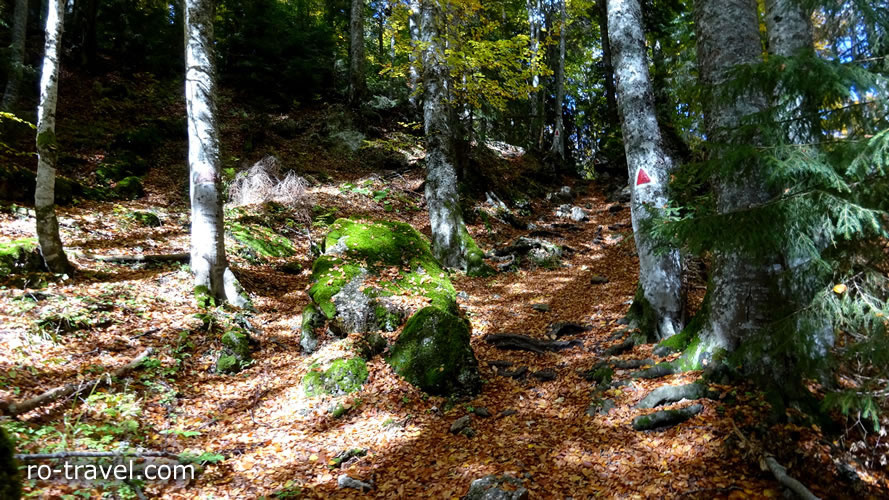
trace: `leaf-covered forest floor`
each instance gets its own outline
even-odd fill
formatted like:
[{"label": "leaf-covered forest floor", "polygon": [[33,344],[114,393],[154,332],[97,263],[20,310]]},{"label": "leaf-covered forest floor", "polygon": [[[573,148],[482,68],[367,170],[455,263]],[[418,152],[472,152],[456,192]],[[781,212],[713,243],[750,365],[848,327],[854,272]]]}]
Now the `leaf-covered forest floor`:
[{"label": "leaf-covered forest floor", "polygon": [[[162,254],[188,251],[186,175],[179,148],[165,152],[145,178],[146,197],[133,201],[85,202],[58,209],[64,240],[79,271],[72,279],[33,274],[26,283],[7,278],[0,291],[0,400],[20,401],[62,384],[88,378],[128,362],[148,347],[155,347],[158,362],[134,372],[128,380],[77,401],[65,400],[3,423],[18,438],[21,453],[57,449],[116,448],[122,444],[153,450],[223,454],[224,461],[208,464],[191,484],[146,484],[141,488],[148,498],[347,498],[456,498],[466,493],[472,480],[490,474],[508,474],[521,479],[533,498],[780,498],[781,486],[758,464],[762,449],[773,454],[791,473],[822,498],[879,498],[888,494],[885,466],[855,467],[861,480],[853,485],[840,477],[834,461],[859,433],[829,439],[814,425],[768,424],[768,404],[749,386],[715,386],[720,397],[700,400],[704,412],[684,423],[662,431],[637,432],[630,426],[633,417],[654,411],[633,408],[654,387],[692,382],[700,373],[685,373],[652,380],[630,380],[631,370],[616,370],[614,377],[629,383],[603,393],[617,404],[609,414],[587,416],[594,386],[583,374],[606,357],[603,350],[622,341],[614,336],[634,294],[638,270],[627,206],[607,201],[602,184],[568,180],[580,195],[573,204],[588,207],[589,220],[558,228],[554,202],[533,198],[527,221],[553,232],[546,238],[570,250],[557,269],[524,269],[487,278],[452,276],[461,307],[472,326],[472,343],[486,384],[477,398],[453,401],[426,396],[395,375],[379,356],[368,363],[370,378],[359,391],[339,398],[306,397],[300,382],[313,362],[342,356],[357,338],[327,338],[318,353],[304,357],[299,346],[298,316],[306,304],[312,262],[308,235],[277,224],[282,214],[264,219],[296,245],[296,258],[251,263],[234,253],[231,257],[239,279],[252,296],[256,312],[249,317],[258,345],[252,366],[234,376],[214,373],[214,355],[221,347],[218,329],[207,328],[193,299],[190,273],[180,264],[115,264],[87,259],[84,254]],[[428,219],[420,198],[423,171],[417,167],[386,176],[362,165],[297,151],[312,141],[312,126],[277,151],[283,159],[325,166],[322,180],[308,191],[325,213],[406,221],[428,235]],[[544,354],[498,350],[483,340],[485,334],[511,332],[544,339],[549,325],[563,320],[593,327],[569,338],[581,341],[583,346]],[[486,251],[528,233],[493,219],[471,223],[469,230]],[[32,235],[35,220],[25,207],[15,207],[0,214],[0,242]],[[26,484],[26,490],[46,498],[95,493],[90,485],[39,482]],[[506,361],[531,372],[554,370],[555,380],[504,376],[494,361]],[[449,432],[452,422],[483,407],[491,417],[472,416],[473,438]],[[343,473],[375,484],[371,493],[337,489],[337,477]],[[160,216],[160,227],[146,227],[129,217],[135,211],[150,211]],[[341,451],[363,448],[368,453],[337,468],[332,461]],[[649,346],[638,346],[614,359],[656,359]],[[390,191],[381,201],[355,187]],[[282,271],[282,265],[295,260],[303,270],[296,274]],[[127,486],[104,484],[101,489],[123,496]],[[317,241],[327,230],[315,223],[310,236]],[[336,418],[330,408],[338,403],[349,410]],[[241,133],[234,127],[224,134],[224,144]],[[700,301],[702,283],[696,283],[692,297]],[[534,309],[533,304],[548,304],[546,313]],[[594,283],[593,276],[605,276],[608,283]],[[872,441],[863,441],[865,450],[876,450]],[[83,152],[86,168],[95,158]],[[735,426],[751,441],[740,441]]]}]

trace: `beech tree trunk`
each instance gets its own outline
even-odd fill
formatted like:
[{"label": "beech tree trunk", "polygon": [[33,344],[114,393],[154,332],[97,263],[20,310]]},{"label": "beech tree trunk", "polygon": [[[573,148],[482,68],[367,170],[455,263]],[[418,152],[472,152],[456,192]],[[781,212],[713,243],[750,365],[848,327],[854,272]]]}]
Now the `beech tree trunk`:
[{"label": "beech tree trunk", "polygon": [[247,302],[236,279],[228,266],[224,244],[224,223],[221,200],[219,195],[221,184],[219,172],[219,145],[215,98],[215,71],[213,55],[213,20],[215,8],[214,0],[185,0],[186,60],[185,91],[188,125],[188,158],[190,173],[190,190],[192,217],[191,224],[191,266],[195,279],[195,287],[205,287],[204,291],[219,300],[242,306]]},{"label": "beech tree trunk", "polygon": [[607,116],[606,117],[608,124],[615,127],[619,125],[619,121],[615,87],[614,68],[612,61],[612,51],[609,36],[609,31],[607,9],[607,0],[598,0],[597,5],[599,16],[599,20],[602,48],[602,57]]},{"label": "beech tree trunk", "polygon": [[70,273],[74,270],[67,258],[60,238],[58,221],[55,212],[54,196],[55,176],[58,153],[55,132],[55,119],[58,91],[59,69],[60,58],[59,47],[62,37],[65,5],[63,0],[48,0],[48,9],[45,32],[45,50],[40,82],[40,98],[38,110],[37,137],[38,167],[36,181],[35,199],[36,229],[42,255],[48,269],[55,273]]},{"label": "beech tree trunk", "polygon": [[443,19],[443,13],[438,0],[422,0],[420,13],[423,66],[422,80],[424,92],[423,101],[426,142],[426,182],[425,191],[432,235],[432,245],[435,256],[447,268],[467,269],[472,257],[469,253],[477,248],[465,228],[459,203],[458,180],[454,155],[454,136],[456,129],[454,125],[453,112],[448,101],[449,72],[445,62],[441,38]]},{"label": "beech tree trunk", "polygon": [[540,23],[540,5],[538,0],[536,6],[533,0],[527,0],[527,6],[529,26],[532,73],[531,82],[532,90],[529,96],[530,100],[530,113],[528,141],[530,146],[536,149],[538,147],[537,140],[537,134],[540,129],[539,125],[541,112],[539,103],[540,97],[538,90],[539,84],[539,75],[537,69],[540,63],[539,49]]},{"label": "beech tree trunk", "polygon": [[417,57],[418,55],[416,51],[417,45],[420,39],[420,0],[411,0],[409,5],[410,11],[408,21],[412,51],[410,56],[409,77],[409,82],[411,94],[409,97],[410,104],[415,107],[419,106],[418,102],[417,87],[420,81],[420,74],[417,63]]},{"label": "beech tree trunk", "polygon": [[607,0],[607,20],[610,27],[609,38],[615,62],[619,109],[630,181],[633,188],[631,206],[633,228],[640,265],[640,278],[641,296],[637,296],[636,308],[650,309],[657,315],[654,324],[640,325],[647,336],[663,339],[678,333],[682,328],[682,310],[683,306],[680,257],[678,250],[674,249],[660,254],[655,253],[654,244],[642,229],[646,221],[652,218],[651,209],[657,210],[668,203],[668,182],[677,163],[664,146],[659,129],[642,28],[642,11],[638,0]]},{"label": "beech tree trunk", "polygon": [[553,137],[553,141],[551,150],[563,160],[565,155],[564,146],[563,104],[565,89],[564,80],[567,25],[567,18],[565,0],[560,0],[559,4],[561,17],[559,47],[559,58],[556,79],[556,86],[555,123]]},{"label": "beech tree trunk", "polygon": [[[765,98],[752,92],[742,98],[728,98],[719,95],[719,86],[729,78],[730,71],[738,65],[759,62],[761,54],[757,8],[754,0],[695,0],[695,30],[698,43],[699,74],[709,96],[705,102],[705,128],[710,144],[731,144],[731,130],[738,125],[742,117],[764,109]],[[742,252],[728,249],[718,252],[714,257],[708,320],[700,334],[701,340],[695,356],[699,358],[718,349],[733,350],[744,340],[763,327],[768,319],[771,295],[769,283],[774,278],[770,273],[771,266],[767,263],[755,262]],[[759,163],[751,161],[744,170],[714,179],[718,214],[725,214],[754,207],[770,198]],[[719,156],[718,149],[710,153]]]},{"label": "beech tree trunk", "polygon": [[28,11],[28,0],[16,0],[13,17],[12,32],[12,38],[10,47],[9,74],[2,102],[2,110],[10,112],[17,102],[24,71],[24,58]]},{"label": "beech tree trunk", "polygon": [[364,35],[364,0],[352,0],[351,5],[350,30],[350,72],[349,99],[350,103],[353,107],[359,105],[366,91],[365,70]]}]

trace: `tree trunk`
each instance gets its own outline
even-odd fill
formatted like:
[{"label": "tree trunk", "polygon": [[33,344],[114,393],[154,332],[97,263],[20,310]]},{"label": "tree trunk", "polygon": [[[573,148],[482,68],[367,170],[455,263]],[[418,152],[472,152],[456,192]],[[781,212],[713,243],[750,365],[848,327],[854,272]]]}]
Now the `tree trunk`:
[{"label": "tree trunk", "polygon": [[[719,87],[729,79],[731,70],[739,65],[760,62],[761,48],[756,4],[754,0],[695,0],[695,28],[698,44],[699,74],[708,96],[705,101],[705,128],[710,144],[732,144],[731,130],[738,125],[742,117],[765,109],[765,98],[752,92],[746,96],[732,99],[719,95]],[[772,279],[769,263],[755,262],[742,251],[723,249],[714,255],[709,315],[701,333],[701,341],[695,357],[700,358],[719,349],[732,351],[742,342],[764,326],[767,320],[771,296],[769,283]],[[718,214],[726,214],[758,206],[770,198],[760,165],[752,161],[743,170],[724,175],[714,181]],[[710,153],[720,156],[718,151]]]},{"label": "tree trunk", "polygon": [[28,0],[16,0],[14,11],[12,30],[12,39],[10,47],[10,69],[5,91],[2,102],[2,110],[7,111],[11,111],[18,99],[19,89],[23,79],[25,44],[27,27],[28,7]]},{"label": "tree trunk", "polygon": [[409,101],[412,106],[418,107],[418,102],[417,87],[420,81],[420,76],[417,64],[417,44],[420,38],[420,0],[410,0],[410,12],[408,20],[409,24],[410,39],[412,50],[410,58],[409,77],[409,81],[411,93]]},{"label": "tree trunk", "polygon": [[98,7],[98,0],[78,0],[85,1],[83,16],[83,22],[81,28],[81,61],[83,66],[90,70],[95,69],[97,54],[97,45],[96,22]]},{"label": "tree trunk", "polygon": [[563,117],[564,83],[567,19],[565,0],[561,0],[559,4],[561,17],[559,47],[559,58],[556,79],[556,85],[555,122],[553,138],[552,151],[564,160],[564,132]]},{"label": "tree trunk", "polygon": [[[654,244],[643,230],[645,223],[652,217],[650,209],[659,209],[668,203],[668,182],[677,162],[664,147],[659,129],[642,28],[642,11],[638,0],[607,0],[607,22],[611,28],[609,36],[615,62],[619,109],[622,120],[622,129],[630,181],[633,187],[631,204],[632,220],[640,267],[640,285],[642,293],[638,296],[636,308],[650,308],[657,318],[640,325],[645,335],[661,339],[674,335],[682,329],[682,290],[680,256],[676,248],[661,254],[655,254]],[[650,318],[650,313],[641,316]]]},{"label": "tree trunk", "polygon": [[602,49],[602,58],[604,78],[605,96],[606,100],[607,124],[613,127],[618,127],[619,123],[614,73],[614,67],[612,63],[612,51],[609,39],[609,31],[606,0],[598,0],[597,5],[599,12],[599,20]]},{"label": "tree trunk", "polygon": [[[770,53],[786,57],[797,56],[804,52],[813,50],[813,29],[808,11],[802,7],[798,0],[766,0],[766,25]],[[774,97],[778,100],[777,104],[781,109],[777,117],[780,120],[786,120],[790,124],[788,138],[793,144],[810,144],[817,133],[817,111],[810,103],[806,103],[801,96],[783,89],[778,89]]]},{"label": "tree trunk", "polygon": [[351,5],[350,34],[350,69],[349,102],[354,107],[358,106],[365,93],[366,88],[365,73],[364,32],[364,0],[352,0]]},{"label": "tree trunk", "polygon": [[192,216],[191,227],[191,267],[195,277],[196,292],[208,293],[220,301],[228,301],[238,306],[247,304],[237,282],[228,266],[224,245],[224,222],[220,197],[219,154],[219,143],[216,119],[215,88],[215,69],[213,59],[213,20],[215,8],[214,0],[185,0],[186,56],[186,74],[185,93],[188,123],[188,157],[190,173],[190,189]]},{"label": "tree trunk", "polygon": [[426,184],[425,191],[431,229],[433,252],[438,260],[446,267],[466,270],[469,275],[483,275],[493,271],[483,262],[483,255],[469,234],[464,224],[459,201],[458,182],[454,153],[454,135],[458,129],[454,126],[453,112],[449,103],[449,73],[445,60],[441,37],[443,20],[443,14],[438,0],[422,0],[420,12],[423,72],[422,77],[424,93],[423,100],[426,143]]},{"label": "tree trunk", "polygon": [[538,91],[539,83],[539,78],[538,69],[540,62],[539,51],[540,15],[539,0],[535,7],[534,0],[527,0],[527,6],[530,36],[531,65],[532,71],[531,82],[532,90],[529,96],[530,100],[530,116],[529,125],[528,144],[533,148],[537,147],[537,135],[540,114],[540,96]]},{"label": "tree trunk", "polygon": [[40,83],[40,98],[38,112],[37,135],[38,168],[37,172],[35,196],[36,230],[42,254],[48,269],[55,273],[71,273],[73,269],[65,254],[59,232],[59,226],[55,211],[54,196],[55,176],[58,152],[55,134],[55,116],[57,102],[60,58],[59,47],[62,37],[65,4],[62,0],[49,0],[45,34],[45,51]]}]

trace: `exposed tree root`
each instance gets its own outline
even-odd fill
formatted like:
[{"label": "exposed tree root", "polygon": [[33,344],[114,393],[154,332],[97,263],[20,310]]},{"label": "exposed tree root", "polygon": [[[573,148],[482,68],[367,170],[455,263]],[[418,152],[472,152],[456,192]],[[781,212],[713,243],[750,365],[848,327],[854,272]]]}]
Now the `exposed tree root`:
[{"label": "exposed tree root", "polygon": [[562,341],[555,341],[539,340],[525,335],[506,333],[500,334],[490,334],[485,336],[484,340],[489,343],[500,349],[517,350],[522,350],[529,351],[541,354],[548,351],[553,352],[584,345],[580,340]]},{"label": "exposed tree root", "polygon": [[612,356],[621,354],[626,352],[630,350],[636,345],[635,338],[631,337],[616,345],[610,347],[604,350],[603,354],[607,356]]},{"label": "exposed tree root", "polygon": [[76,396],[85,391],[103,385],[111,385],[113,379],[122,377],[139,367],[143,361],[154,353],[154,348],[148,348],[126,365],[92,380],[69,384],[51,389],[35,397],[19,403],[12,403],[0,402],[0,413],[10,416],[15,416],[26,413],[34,409],[45,406],[59,399],[70,396]]},{"label": "exposed tree root", "polygon": [[[797,480],[786,473],[786,468],[779,464],[771,454],[760,450],[762,454],[760,458],[761,462],[761,466],[764,465],[773,475],[780,484],[794,493],[799,498],[803,500],[821,500],[817,496],[812,493],[807,487]],[[748,449],[755,450],[757,446],[752,446],[750,442],[732,420],[734,431],[743,442],[747,444]]]},{"label": "exposed tree root", "polygon": [[639,431],[656,429],[674,426],[687,420],[698,414],[703,410],[703,406],[699,404],[695,404],[684,408],[673,410],[666,410],[658,411],[648,415],[639,416],[633,419],[632,425],[635,430]]},{"label": "exposed tree root", "polygon": [[668,403],[672,403],[684,400],[696,400],[706,397],[711,398],[717,394],[710,392],[706,384],[698,382],[677,386],[666,386],[660,387],[652,391],[639,402],[636,407],[646,409],[654,408]]},{"label": "exposed tree root", "polygon": [[636,372],[631,376],[635,378],[652,379],[674,374],[680,371],[674,362],[662,362],[642,371]]}]

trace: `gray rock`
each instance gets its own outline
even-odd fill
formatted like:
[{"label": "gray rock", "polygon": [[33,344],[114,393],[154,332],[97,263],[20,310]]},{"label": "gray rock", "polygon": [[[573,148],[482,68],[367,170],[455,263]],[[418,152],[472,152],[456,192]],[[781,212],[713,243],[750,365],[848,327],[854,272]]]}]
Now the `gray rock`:
[{"label": "gray rock", "polygon": [[336,294],[332,297],[337,313],[331,324],[331,328],[334,333],[340,335],[346,335],[352,332],[365,332],[377,329],[374,312],[375,303],[362,290],[367,273],[364,271],[351,280]]},{"label": "gray rock", "polygon": [[478,408],[474,408],[473,413],[477,416],[483,418],[487,418],[491,416],[491,415],[488,409],[484,407],[476,407]]},{"label": "gray rock", "polygon": [[[463,497],[463,500],[526,500],[530,497],[528,490],[522,486],[522,481],[509,475],[498,476],[490,475],[474,480],[471,484],[467,495]],[[510,490],[502,489],[505,484],[510,484]]]},{"label": "gray rock", "polygon": [[551,307],[547,304],[543,303],[535,303],[537,304],[532,304],[532,309],[539,312],[549,312]]},{"label": "gray rock", "polygon": [[459,418],[452,423],[450,427],[450,432],[454,434],[461,433],[464,429],[468,428],[471,422],[471,415],[466,415]]},{"label": "gray rock", "polygon": [[588,219],[588,216],[586,212],[583,208],[574,205],[571,209],[569,218],[576,222],[584,221]]},{"label": "gray rock", "polygon": [[460,298],[465,300],[469,299],[469,294],[464,291],[460,291],[455,295]]},{"label": "gray rock", "polygon": [[605,284],[609,283],[609,279],[603,276],[599,275],[593,275],[590,279],[591,284],[597,285],[600,284]]},{"label": "gray rock", "polygon": [[334,143],[334,149],[343,149],[350,152],[356,152],[364,145],[365,135],[355,130],[345,129],[334,133],[330,136]]},{"label": "gray rock", "polygon": [[361,481],[353,478],[345,474],[343,474],[338,477],[337,484],[340,489],[344,489],[347,488],[359,490],[365,492],[369,491],[373,489],[373,485],[367,482]]}]

